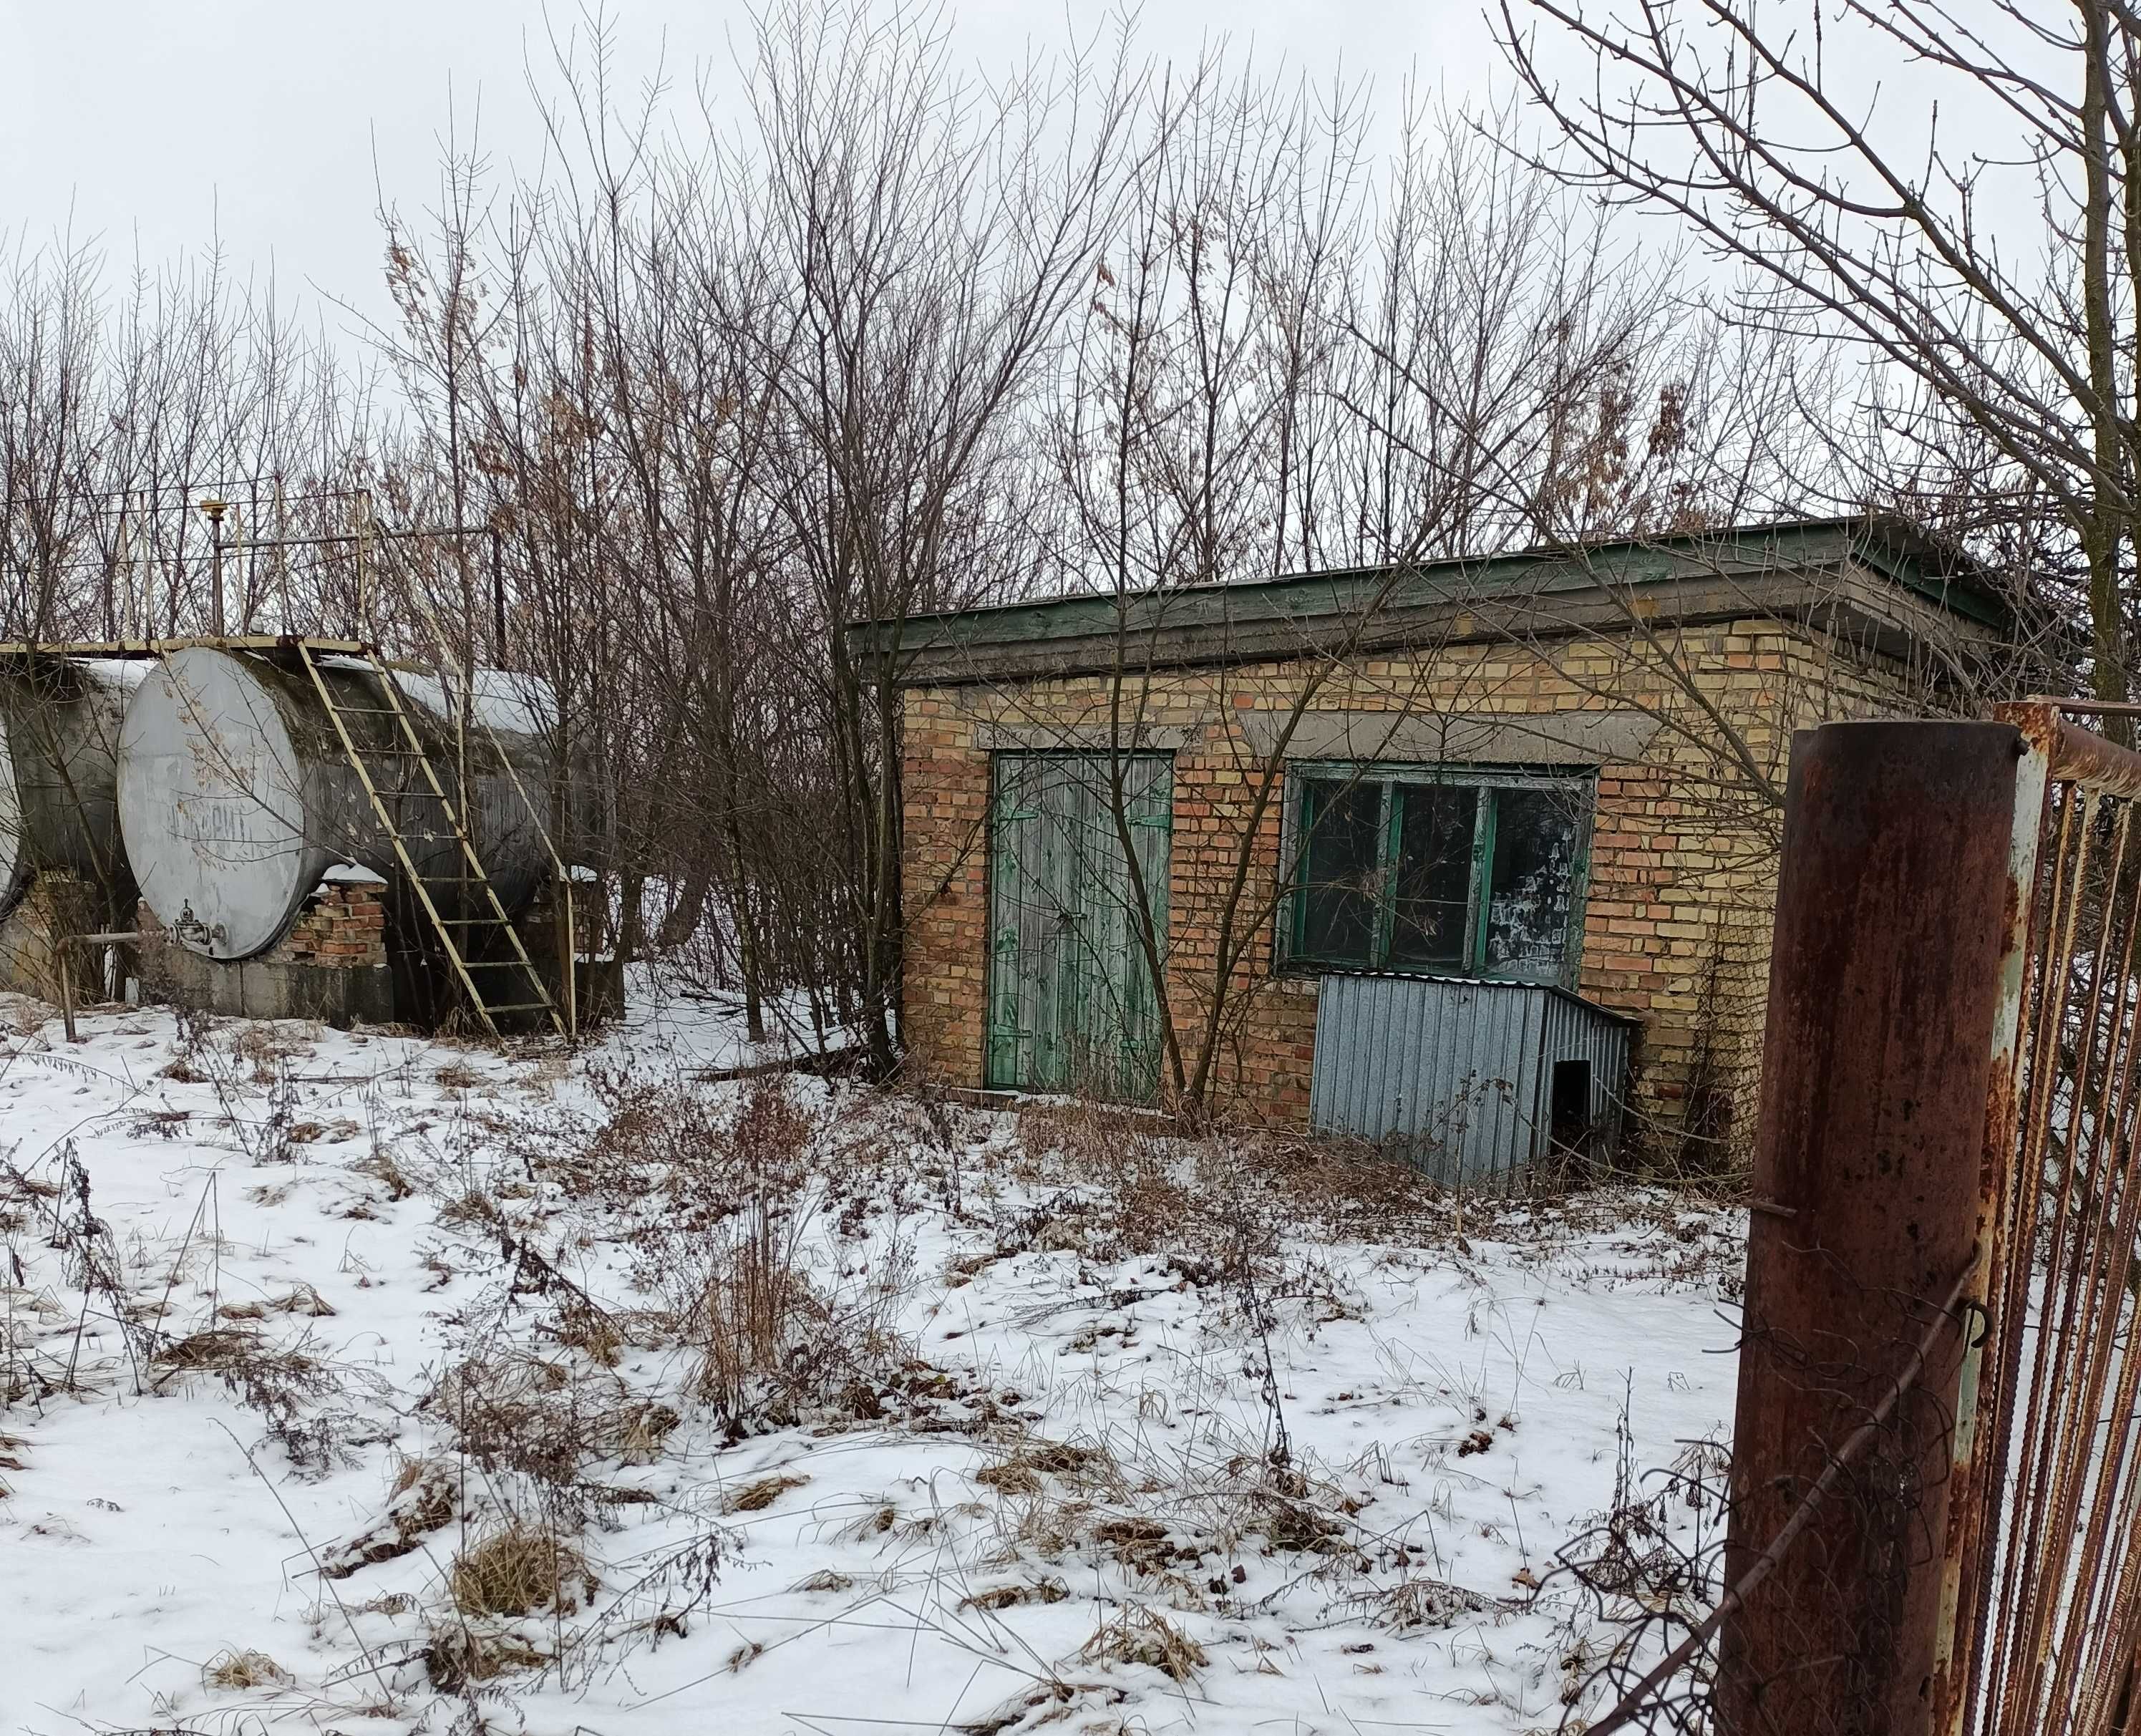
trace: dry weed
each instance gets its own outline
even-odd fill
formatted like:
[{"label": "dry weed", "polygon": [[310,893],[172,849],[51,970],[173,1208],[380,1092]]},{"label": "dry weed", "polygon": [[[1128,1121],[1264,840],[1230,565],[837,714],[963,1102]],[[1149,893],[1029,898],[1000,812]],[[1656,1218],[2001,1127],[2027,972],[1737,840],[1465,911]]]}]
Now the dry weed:
[{"label": "dry weed", "polygon": [[545,1611],[563,1615],[576,1613],[583,1599],[592,1596],[599,1584],[582,1553],[553,1529],[515,1521],[487,1534],[460,1551],[448,1570],[448,1591],[455,1609],[464,1616],[518,1617]]},{"label": "dry weed", "polygon": [[303,1348],[308,1340],[294,1345],[276,1346],[249,1326],[212,1326],[165,1345],[155,1353],[151,1390],[162,1391],[175,1379],[197,1374],[214,1374],[239,1402],[265,1417],[270,1433],[299,1471],[321,1474],[348,1453],[348,1437],[362,1421],[348,1411],[321,1409],[327,1401],[345,1396],[343,1375]]},{"label": "dry weed", "polygon": [[776,1473],[756,1480],[731,1493],[722,1502],[721,1510],[725,1515],[760,1512],[770,1507],[786,1491],[805,1486],[810,1480],[809,1477],[786,1473]]},{"label": "dry weed", "polygon": [[629,1438],[644,1440],[648,1413],[643,1405],[635,1408],[620,1379],[607,1370],[591,1370],[574,1360],[550,1359],[517,1347],[502,1347],[466,1358],[442,1371],[421,1406],[455,1430],[460,1448],[487,1471],[515,1471],[556,1488],[572,1487],[586,1463],[623,1456]]},{"label": "dry weed", "polygon": [[202,1678],[204,1687],[234,1690],[284,1686],[293,1682],[294,1677],[267,1654],[255,1650],[230,1650],[219,1654],[203,1669]]},{"label": "dry weed", "polygon": [[545,1655],[516,1635],[480,1632],[461,1623],[441,1623],[432,1628],[421,1657],[433,1687],[442,1693],[458,1694],[517,1670],[540,1667],[547,1661]]},{"label": "dry weed", "polygon": [[962,1599],[958,1607],[998,1611],[1010,1607],[1031,1604],[1053,1605],[1067,1600],[1070,1595],[1069,1587],[1062,1579],[1051,1576],[1036,1581],[1019,1581],[973,1593]]},{"label": "dry weed", "polygon": [[460,1468],[451,1461],[443,1458],[405,1459],[391,1486],[387,1504],[381,1517],[347,1542],[322,1552],[321,1571],[329,1580],[345,1579],[365,1566],[398,1558],[421,1547],[425,1537],[451,1522],[459,1504]]},{"label": "dry weed", "polygon": [[1101,1624],[1079,1653],[1084,1661],[1145,1665],[1157,1670],[1178,1683],[1185,1683],[1209,1664],[1204,1650],[1151,1607],[1130,1603]]},{"label": "dry weed", "polygon": [[679,1311],[679,1336],[698,1354],[693,1389],[734,1434],[765,1426],[788,1426],[827,1414],[873,1421],[883,1414],[883,1395],[909,1359],[892,1329],[900,1262],[888,1261],[876,1281],[843,1296],[825,1294],[810,1280],[804,1238],[809,1212],[760,1197],[701,1253],[692,1289]]},{"label": "dry weed", "polygon": [[1121,1478],[1111,1456],[1101,1447],[1035,1439],[1021,1444],[999,1460],[976,1472],[974,1480],[1003,1494],[1028,1495],[1040,1493],[1045,1486],[1044,1479],[1051,1478],[1077,1487],[1120,1486]]},{"label": "dry weed", "polygon": [[1408,1578],[1388,1587],[1367,1591],[1346,1601],[1345,1606],[1377,1625],[1400,1634],[1425,1629],[1447,1629],[1478,1615],[1504,1612],[1517,1606],[1509,1601],[1494,1599],[1435,1578]]}]

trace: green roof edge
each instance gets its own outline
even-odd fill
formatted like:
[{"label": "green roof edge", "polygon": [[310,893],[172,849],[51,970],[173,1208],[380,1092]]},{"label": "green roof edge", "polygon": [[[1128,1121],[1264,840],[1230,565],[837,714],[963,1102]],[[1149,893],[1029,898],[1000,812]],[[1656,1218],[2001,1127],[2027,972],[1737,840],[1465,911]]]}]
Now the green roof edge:
[{"label": "green roof edge", "polygon": [[[1985,568],[1970,557],[1943,546],[1911,521],[1884,515],[1779,520],[1654,537],[1618,539],[1583,544],[1543,546],[1504,553],[1282,575],[1267,579],[1127,593],[1091,593],[857,622],[848,632],[867,640],[893,629],[903,650],[1046,642],[1115,629],[1118,610],[1161,598],[1185,604],[1193,613],[1311,616],[1340,614],[1351,600],[1340,593],[1392,577],[1433,589],[1461,578],[1490,585],[1545,567],[1626,563],[1646,556],[1713,558],[1729,549],[1736,565],[1774,566],[1779,573],[1816,571],[1848,557],[1951,613],[2004,631],[2012,628],[2012,612]],[[1298,598],[1310,604],[1302,609],[1254,608],[1254,605]],[[1328,602],[1313,597],[1319,586],[1331,588]],[[1091,617],[1106,615],[1105,628]]]}]

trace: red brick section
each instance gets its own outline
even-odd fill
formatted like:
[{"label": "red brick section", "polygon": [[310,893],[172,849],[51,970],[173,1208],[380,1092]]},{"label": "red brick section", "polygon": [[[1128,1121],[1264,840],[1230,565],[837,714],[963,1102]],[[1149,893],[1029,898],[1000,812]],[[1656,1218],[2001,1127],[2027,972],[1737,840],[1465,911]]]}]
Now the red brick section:
[{"label": "red brick section", "polygon": [[382,966],[386,961],[383,887],[377,883],[327,882],[314,891],[288,932],[265,957],[271,961],[332,967],[363,968]]},{"label": "red brick section", "polygon": [[[1917,711],[1909,671],[1774,622],[1750,621],[1681,632],[1675,648],[1702,702],[1627,639],[1573,640],[1537,649],[1478,642],[1366,661],[1324,679],[1312,707],[1478,717],[1636,709],[1656,722],[1640,760],[1599,766],[1577,986],[1586,996],[1643,1020],[1636,1104],[1655,1140],[1690,1116],[1736,1147],[1733,1129],[1751,1126],[1779,817],[1765,784],[1781,789],[1792,729],[1834,718]],[[982,1084],[988,958],[987,843],[990,730],[1014,731],[1021,746],[1090,746],[1109,716],[1108,681],[1096,676],[910,691],[903,696],[905,1031],[911,1059],[922,1076],[962,1087]],[[1285,717],[1302,691],[1306,665],[1262,664],[1229,670],[1159,671],[1145,691],[1144,722],[1176,740],[1169,983],[1174,1025],[1188,1050],[1201,1040],[1213,996],[1222,914],[1265,763],[1245,727],[1260,711]],[[1315,981],[1278,971],[1272,928],[1285,793],[1283,778],[1252,833],[1250,871],[1237,917],[1254,931],[1224,1006],[1216,1066],[1216,1103],[1237,1115],[1291,1126],[1306,1123],[1317,1005]],[[1711,711],[1726,719],[1757,765],[1750,775]]]}]

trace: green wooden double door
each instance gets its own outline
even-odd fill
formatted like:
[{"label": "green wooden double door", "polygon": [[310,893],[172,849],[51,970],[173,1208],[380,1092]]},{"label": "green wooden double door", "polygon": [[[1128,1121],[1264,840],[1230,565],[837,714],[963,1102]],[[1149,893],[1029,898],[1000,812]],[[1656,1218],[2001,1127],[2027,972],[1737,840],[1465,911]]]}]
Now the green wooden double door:
[{"label": "green wooden double door", "polygon": [[1152,1102],[1159,1093],[1162,1055],[1160,1022],[1138,901],[1116,817],[1115,775],[1120,772],[1121,809],[1163,957],[1167,932],[1172,813],[1172,758],[1164,755],[1004,753],[993,756],[990,843],[990,937],[986,1083],[992,1088],[1075,1093],[1119,1101]]}]

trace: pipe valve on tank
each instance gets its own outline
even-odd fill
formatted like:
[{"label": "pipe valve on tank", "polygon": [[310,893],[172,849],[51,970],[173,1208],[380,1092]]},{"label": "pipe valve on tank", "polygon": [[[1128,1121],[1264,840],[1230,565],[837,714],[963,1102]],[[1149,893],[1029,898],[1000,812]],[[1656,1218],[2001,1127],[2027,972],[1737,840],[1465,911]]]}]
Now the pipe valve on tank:
[{"label": "pipe valve on tank", "polygon": [[226,938],[225,927],[219,923],[211,927],[194,915],[190,902],[184,902],[180,916],[170,927],[174,937],[182,942],[189,942],[202,947],[206,947]]}]

